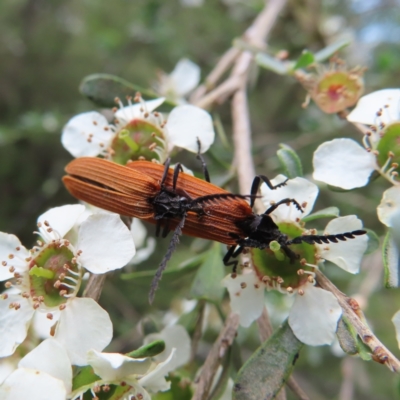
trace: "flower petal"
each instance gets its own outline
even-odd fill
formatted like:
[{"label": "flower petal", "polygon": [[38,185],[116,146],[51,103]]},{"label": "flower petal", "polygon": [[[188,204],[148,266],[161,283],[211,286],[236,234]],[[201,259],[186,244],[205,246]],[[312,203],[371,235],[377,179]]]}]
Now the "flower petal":
[{"label": "flower petal", "polygon": [[[25,260],[30,254],[15,235],[0,232],[0,282],[14,277],[14,273],[9,272],[9,267],[14,267],[18,273],[27,271],[28,266]],[[13,257],[11,260],[9,256],[13,253]],[[19,248],[19,250],[15,249]]]},{"label": "flower petal", "polygon": [[380,221],[384,224],[389,227],[393,227],[400,219],[400,186],[394,186],[383,193],[382,199],[377,209],[378,217]]},{"label": "flower petal", "polygon": [[87,364],[87,351],[93,349],[101,351],[109,344],[112,338],[112,323],[107,312],[103,309],[92,298],[75,298],[67,302],[67,307],[61,313],[59,323],[54,338],[62,344],[66,348],[72,364],[82,366]]},{"label": "flower petal", "polygon": [[15,357],[15,354],[14,356],[6,357],[1,359],[0,362],[0,386],[10,374],[17,369],[18,361],[18,357]]},{"label": "flower petal", "polygon": [[51,309],[51,313],[53,317],[51,320],[47,317],[48,310],[44,308],[43,313],[41,309],[39,309],[35,312],[32,323],[32,328],[35,334],[41,339],[47,339],[51,337],[51,333],[52,327],[56,324],[59,319],[61,311],[57,309]]},{"label": "flower petal", "polygon": [[18,367],[27,368],[47,373],[53,377],[63,381],[67,392],[70,393],[72,388],[72,367],[66,351],[55,339],[51,338],[45,340],[20,360]]},{"label": "flower petal", "polygon": [[119,109],[115,114],[115,116],[119,121],[118,127],[128,123],[136,118],[144,118],[144,112],[150,113],[160,106],[166,99],[162,97],[153,100],[145,101],[144,104],[142,103],[133,104]]},{"label": "flower petal", "polygon": [[396,333],[396,337],[398,344],[399,348],[400,346],[400,310],[393,315],[392,321],[395,327]]},{"label": "flower petal", "polygon": [[313,160],[314,172],[312,177],[316,180],[321,181],[331,185],[345,189],[351,189],[364,186],[368,183],[371,173],[377,168],[375,155],[368,152],[356,142],[351,139],[342,138],[326,142],[319,146],[314,153]]},{"label": "flower petal", "polygon": [[87,352],[87,363],[92,366],[96,374],[106,381],[112,381],[125,380],[129,377],[146,374],[152,363],[150,359],[134,359],[118,353],[102,353],[92,349]]},{"label": "flower petal", "polygon": [[231,274],[226,276],[222,281],[223,285],[228,289],[230,296],[231,304],[231,308],[233,312],[239,315],[240,319],[240,325],[247,327],[262,314],[262,312],[264,305],[264,285],[259,280],[254,271],[250,273],[238,275],[234,278],[232,278]]},{"label": "flower petal", "polygon": [[[400,120],[400,89],[385,89],[373,92],[360,98],[356,106],[351,113],[347,116],[347,120],[354,123],[360,123],[370,125],[378,125],[383,122],[386,125],[392,122]],[[383,112],[381,116],[377,117],[377,113],[381,108]]]},{"label": "flower petal", "polygon": [[215,134],[211,117],[209,113],[193,105],[182,105],[174,108],[169,115],[166,126],[166,135],[169,143],[195,153],[198,153],[198,145],[197,140],[199,139],[201,143],[201,153],[206,152],[214,141]]},{"label": "flower petal", "polygon": [[[22,343],[25,340],[30,323],[34,313],[34,310],[29,300],[19,295],[12,294],[8,294],[7,299],[0,299],[0,357],[6,357],[13,354],[18,345]],[[14,302],[19,303],[20,307],[17,311],[9,305]]]},{"label": "flower petal", "polygon": [[169,389],[171,384],[165,380],[165,376],[171,371],[171,365],[174,365],[176,363],[174,359],[176,356],[176,350],[177,349],[173,348],[169,356],[165,361],[160,363],[151,371],[147,373],[144,377],[139,380],[139,384],[143,386],[148,390],[153,393],[159,391],[165,391]]},{"label": "flower petal", "polygon": [[[345,241],[340,241],[337,243],[332,243],[320,245],[316,245],[319,250],[319,254],[325,259],[330,261],[346,271],[354,274],[359,272],[360,264],[368,245],[368,235],[360,235],[362,236],[357,236],[353,239],[348,239]],[[325,229],[324,234],[337,234],[362,229],[362,221],[354,215],[350,215],[348,216],[336,218],[329,222]]]},{"label": "flower petal", "polygon": [[37,221],[43,225],[40,230],[46,238],[46,227],[44,224],[46,220],[52,229],[52,230],[57,232],[62,238],[72,229],[82,213],[85,211],[85,206],[78,204],[73,205],[66,205],[58,207],[53,208],[49,210],[40,216]]},{"label": "flower petal", "polygon": [[295,335],[299,340],[308,345],[315,346],[330,344],[334,341],[337,328],[337,324],[342,313],[342,310],[333,294],[320,288],[315,287],[310,283],[304,290],[304,295],[297,295],[289,314],[289,324]]},{"label": "flower petal", "polygon": [[[292,221],[303,218],[311,212],[318,194],[318,187],[313,183],[301,177],[297,177],[289,180],[285,186],[272,190],[264,183],[261,187],[262,200],[265,206],[269,207],[273,204],[285,198],[295,199],[303,207],[303,213],[297,209],[295,205],[291,202],[289,206],[283,205],[274,210],[271,215],[273,216],[275,222]],[[274,185],[278,184],[286,180],[285,175],[279,175],[270,182]]]},{"label": "flower petal", "polygon": [[188,59],[184,58],[179,61],[176,65],[170,76],[173,82],[175,91],[177,95],[182,97],[190,92],[197,86],[200,81],[200,77],[201,71],[199,66],[193,62]]},{"label": "flower petal", "polygon": [[66,150],[70,152],[72,156],[77,157],[90,156],[94,157],[100,154],[109,147],[114,134],[110,128],[107,120],[104,116],[97,112],[92,111],[80,114],[72,118],[63,129],[61,141]]},{"label": "flower petal", "polygon": [[0,398],[3,400],[24,400],[28,398],[31,400],[65,400],[67,395],[66,389],[63,382],[60,380],[55,378],[44,372],[25,368],[19,368],[11,374],[0,387]]},{"label": "flower petal", "polygon": [[144,345],[160,339],[165,342],[165,350],[153,358],[159,362],[165,361],[170,355],[173,348],[177,349],[174,359],[169,363],[170,371],[172,371],[185,364],[189,361],[191,353],[191,340],[185,328],[180,325],[175,325],[164,328],[161,332],[148,335],[144,338]]},{"label": "flower petal", "polygon": [[89,216],[87,220],[80,225],[77,247],[83,253],[79,256],[79,260],[87,270],[93,273],[103,273],[124,267],[131,259],[135,253],[135,248],[132,236],[129,230],[117,214],[101,213]]}]

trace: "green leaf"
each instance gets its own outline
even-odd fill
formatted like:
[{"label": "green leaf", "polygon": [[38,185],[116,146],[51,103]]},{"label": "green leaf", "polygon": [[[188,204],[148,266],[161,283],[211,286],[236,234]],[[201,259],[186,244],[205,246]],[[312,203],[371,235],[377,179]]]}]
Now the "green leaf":
[{"label": "green leaf", "polygon": [[322,62],[328,59],[337,52],[342,49],[348,46],[351,42],[351,40],[347,39],[343,39],[336,42],[335,42],[314,54],[315,61],[318,62]]},{"label": "green leaf", "polygon": [[304,50],[293,68],[294,69],[305,68],[311,64],[314,63],[315,59],[314,54],[308,51],[309,50]]},{"label": "green leaf", "polygon": [[255,58],[256,63],[260,66],[264,68],[272,71],[276,73],[281,75],[285,75],[287,74],[289,69],[288,70],[287,64],[267,54],[263,53],[258,53]]},{"label": "green leaf", "polygon": [[72,385],[72,389],[73,391],[84,386],[89,385],[94,382],[101,379],[100,377],[95,374],[93,368],[90,366],[86,366],[78,369],[78,372],[74,375]]},{"label": "green leaf", "polygon": [[233,391],[233,400],[257,400],[261,399],[266,400],[274,398],[290,375],[303,345],[294,335],[286,320],[280,329],[257,349],[240,370],[236,379]]},{"label": "green leaf", "polygon": [[307,222],[318,219],[323,218],[335,218],[339,216],[340,212],[340,210],[336,207],[332,206],[308,215],[302,219],[303,222]]},{"label": "green leaf", "polygon": [[161,353],[165,350],[165,342],[162,340],[156,340],[135,350],[131,352],[126,354],[126,356],[133,358],[143,358],[152,357],[157,355]]},{"label": "green leaf", "polygon": [[[163,277],[169,277],[173,279],[176,276],[181,276],[190,273],[198,267],[202,263],[204,258],[205,258],[205,254],[201,254],[187,260],[183,263],[180,264],[178,268],[174,268],[166,269],[163,273]],[[145,278],[151,277],[152,278],[155,274],[157,270],[146,270],[142,271],[136,271],[129,273],[124,273],[120,276],[122,280],[127,280]]]},{"label": "green leaf", "polygon": [[364,254],[366,255],[372,253],[378,249],[379,247],[380,241],[378,236],[374,231],[369,229],[364,229],[367,231],[368,239],[368,246],[366,251]]},{"label": "green leaf", "polygon": [[191,297],[199,299],[206,299],[215,302],[221,302],[224,293],[224,289],[221,284],[221,280],[225,277],[225,272],[221,257],[220,244],[214,243],[211,249],[205,254],[207,254],[202,264],[198,270],[194,279],[190,292]]},{"label": "green leaf", "polygon": [[286,176],[291,179],[303,175],[303,170],[302,166],[301,161],[296,152],[290,147],[284,144],[280,144],[281,149],[278,150],[277,153],[278,158]]},{"label": "green leaf", "polygon": [[[135,97],[136,92],[140,92],[146,100],[150,100],[160,97],[156,93],[131,83],[126,80],[110,74],[93,74],[84,78],[81,83],[79,89],[81,94],[96,104],[97,106],[111,108],[116,106],[115,99],[116,97],[120,98],[123,103],[127,96]],[[166,100],[159,108],[160,111],[170,111],[176,104]]]},{"label": "green leaf", "polygon": [[386,235],[383,245],[383,262],[385,274],[384,278],[385,286],[388,288],[394,288],[400,286],[399,278],[400,272],[399,273],[400,265],[400,252],[395,240],[394,240],[389,229]]}]

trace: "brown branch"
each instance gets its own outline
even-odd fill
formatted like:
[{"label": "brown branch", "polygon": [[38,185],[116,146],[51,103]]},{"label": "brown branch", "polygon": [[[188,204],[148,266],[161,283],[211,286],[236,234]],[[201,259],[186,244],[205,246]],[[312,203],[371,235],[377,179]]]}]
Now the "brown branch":
[{"label": "brown branch", "polygon": [[370,348],[373,360],[385,365],[393,372],[400,373],[400,362],[379,340],[364,322],[365,318],[357,303],[354,299],[348,297],[336,288],[336,286],[323,274],[319,271],[316,272],[317,281],[321,288],[331,292],[337,299],[343,311],[343,314],[347,317],[351,324],[355,329],[359,337],[365,345]]},{"label": "brown branch", "polygon": [[90,276],[87,284],[83,293],[83,297],[88,297],[93,299],[96,301],[98,301],[100,297],[105,281],[106,277],[107,274],[90,274]]},{"label": "brown branch", "polygon": [[192,400],[203,400],[207,399],[209,394],[212,383],[221,360],[229,346],[231,345],[236,335],[239,324],[239,316],[235,314],[230,314],[226,320],[224,326],[207,357],[204,364],[197,382],[197,385]]}]

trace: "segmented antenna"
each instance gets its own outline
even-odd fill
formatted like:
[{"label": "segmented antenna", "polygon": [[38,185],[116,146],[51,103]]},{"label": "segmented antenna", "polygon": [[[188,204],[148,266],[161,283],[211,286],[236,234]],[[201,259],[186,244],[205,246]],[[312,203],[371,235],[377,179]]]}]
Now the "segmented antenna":
[{"label": "segmented antenna", "polygon": [[340,241],[345,241],[348,239],[353,239],[357,236],[363,235],[367,233],[365,230],[354,230],[356,231],[342,233],[338,234],[328,235],[303,235],[287,241],[286,245],[296,244],[300,244],[303,242],[310,244],[316,244],[314,243],[320,244],[337,243]]}]

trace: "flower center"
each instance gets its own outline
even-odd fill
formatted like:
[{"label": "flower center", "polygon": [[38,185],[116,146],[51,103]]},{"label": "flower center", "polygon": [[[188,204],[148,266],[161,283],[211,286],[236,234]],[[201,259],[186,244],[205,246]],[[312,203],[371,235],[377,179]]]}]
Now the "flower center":
[{"label": "flower center", "polygon": [[[268,249],[264,250],[256,249],[252,249],[252,257],[254,268],[260,280],[268,286],[275,288],[294,289],[301,287],[308,281],[310,273],[312,273],[314,269],[300,260],[306,260],[308,264],[316,265],[315,249],[313,245],[303,243],[296,245],[291,245],[290,250],[294,252],[298,257],[298,261],[291,261],[281,248],[279,254],[275,254],[272,250]],[[303,231],[299,226],[289,223],[280,223],[278,225],[281,232],[286,234],[290,239],[301,235]]]},{"label": "flower center", "polygon": [[60,246],[60,241],[56,241],[48,245],[30,262],[29,269],[30,293],[33,299],[42,299],[39,303],[43,301],[44,305],[48,307],[55,307],[66,302],[68,298],[78,290],[80,285],[80,277],[79,268],[73,253],[67,246]]},{"label": "flower center", "polygon": [[377,149],[379,153],[378,158],[378,162],[380,166],[384,166],[387,161],[389,155],[391,158],[391,164],[395,163],[397,172],[400,172],[398,166],[400,163],[400,122],[395,122],[386,126],[382,132],[382,136],[377,146]]}]

